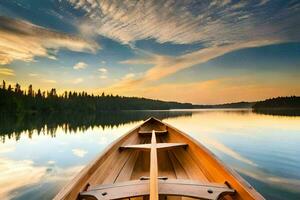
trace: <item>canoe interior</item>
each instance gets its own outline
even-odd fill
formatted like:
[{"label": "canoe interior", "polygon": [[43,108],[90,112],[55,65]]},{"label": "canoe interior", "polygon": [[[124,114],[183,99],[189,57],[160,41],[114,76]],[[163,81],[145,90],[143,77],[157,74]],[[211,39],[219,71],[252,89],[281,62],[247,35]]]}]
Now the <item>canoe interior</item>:
[{"label": "canoe interior", "polygon": [[[120,150],[120,147],[128,145],[151,143],[151,134],[140,134],[150,132],[153,130],[162,132],[156,134],[157,143],[185,143],[189,146],[185,148],[177,148],[166,150],[158,151],[157,155],[158,165],[158,176],[170,179],[177,179],[194,180],[205,183],[225,183],[237,192],[232,196],[227,195],[222,199],[264,199],[260,194],[255,191],[252,187],[237,174],[222,163],[215,156],[199,143],[184,133],[169,125],[154,118],[150,118],[141,125],[132,130],[109,146],[96,160],[87,166],[67,185],[66,185],[54,199],[77,199],[79,193],[89,188],[97,185],[108,184],[121,183],[125,181],[138,180],[142,177],[149,177],[150,159],[150,153],[147,151],[139,151],[130,149],[126,150]],[[166,196],[162,198],[173,199],[186,199],[190,197]],[[143,197],[136,197],[133,199],[143,199]]]}]

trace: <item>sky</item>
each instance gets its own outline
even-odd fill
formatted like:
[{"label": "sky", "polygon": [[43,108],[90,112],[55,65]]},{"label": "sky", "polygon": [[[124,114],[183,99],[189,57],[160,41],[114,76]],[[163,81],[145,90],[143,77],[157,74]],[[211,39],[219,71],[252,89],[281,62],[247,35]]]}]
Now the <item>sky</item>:
[{"label": "sky", "polygon": [[131,0],[53,0],[34,1],[30,0],[0,0],[0,78],[11,84],[20,83],[24,90],[32,83],[34,89],[49,90],[54,87],[61,93],[66,90],[81,91],[97,94],[106,93],[201,104],[213,104],[244,101],[254,101],[279,96],[300,95],[300,0],[254,0],[248,1],[226,0],[145,0],[141,1]]}]

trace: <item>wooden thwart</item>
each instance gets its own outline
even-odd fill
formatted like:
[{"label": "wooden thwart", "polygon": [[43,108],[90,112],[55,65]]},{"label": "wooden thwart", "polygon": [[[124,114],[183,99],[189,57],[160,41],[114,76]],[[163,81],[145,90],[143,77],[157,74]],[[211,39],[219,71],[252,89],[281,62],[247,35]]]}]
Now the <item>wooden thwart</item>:
[{"label": "wooden thwart", "polygon": [[[171,180],[157,180],[159,185],[158,192],[159,195],[182,196],[190,197],[200,199],[211,200],[215,200],[219,199],[225,195],[230,194],[230,195],[235,193],[235,191],[224,184],[210,183],[204,183],[196,181],[185,180],[175,179]],[[151,181],[147,180],[138,181],[130,181],[108,185],[103,185],[91,187],[88,191],[81,193],[79,199],[88,199],[107,200],[120,199],[134,197],[151,195],[149,185]]]},{"label": "wooden thwart", "polygon": [[[176,148],[182,148],[180,147],[186,148],[188,145],[185,143],[157,143],[156,145],[157,151],[166,150],[170,150]],[[151,144],[139,144],[135,145],[131,145],[121,146],[120,149],[121,150],[131,149],[145,151],[150,151],[151,149]]]},{"label": "wooden thwart", "polygon": [[[153,131],[146,131],[140,130],[138,133],[141,135],[151,136],[151,135]],[[155,133],[158,134],[165,134],[169,131],[165,130],[155,130]]]}]

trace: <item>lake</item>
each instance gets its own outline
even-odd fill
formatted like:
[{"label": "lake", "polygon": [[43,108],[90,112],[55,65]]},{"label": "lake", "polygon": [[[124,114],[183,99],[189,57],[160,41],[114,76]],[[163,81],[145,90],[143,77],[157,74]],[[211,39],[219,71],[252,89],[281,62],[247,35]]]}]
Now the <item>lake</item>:
[{"label": "lake", "polygon": [[88,163],[97,157],[100,152],[113,141],[140,123],[145,119],[151,116],[157,117],[183,131],[189,134],[208,148],[229,166],[234,169],[262,194],[266,199],[279,200],[284,199],[295,200],[300,198],[300,117],[267,115],[254,113],[250,110],[186,110],[107,112],[89,118],[78,116],[69,116],[63,119],[59,116],[46,116],[42,118],[38,116],[24,117],[5,117],[1,119],[0,126],[1,143],[0,148],[0,199],[36,200],[50,199]]}]

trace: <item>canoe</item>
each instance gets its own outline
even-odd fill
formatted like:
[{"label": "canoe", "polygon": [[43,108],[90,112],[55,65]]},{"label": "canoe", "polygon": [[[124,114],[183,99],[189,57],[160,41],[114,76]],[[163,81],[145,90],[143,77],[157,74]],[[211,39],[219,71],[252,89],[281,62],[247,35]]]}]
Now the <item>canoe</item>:
[{"label": "canoe", "polygon": [[154,118],[150,118],[121,137],[104,150],[102,154],[87,166],[70,182],[56,195],[55,200],[66,200],[83,199],[87,200],[104,199],[148,199],[152,200],[163,199],[204,199],[213,200],[217,199],[252,200],[263,200],[264,198],[240,176],[224,164],[218,158],[202,145],[188,135],[166,123]]}]

